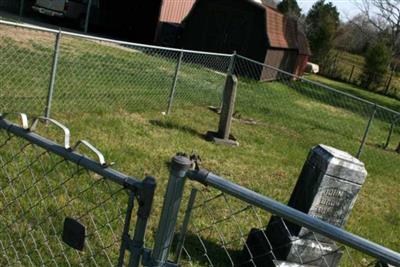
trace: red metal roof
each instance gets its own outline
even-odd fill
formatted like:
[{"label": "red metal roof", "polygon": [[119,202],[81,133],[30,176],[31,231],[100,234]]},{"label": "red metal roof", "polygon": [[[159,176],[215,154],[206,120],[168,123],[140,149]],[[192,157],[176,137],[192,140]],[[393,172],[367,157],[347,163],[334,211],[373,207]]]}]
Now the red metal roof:
[{"label": "red metal roof", "polygon": [[181,23],[182,21],[187,15],[193,6],[196,0],[163,0],[162,6],[161,9],[159,21],[162,22],[177,23]]},{"label": "red metal roof", "polygon": [[267,32],[269,41],[271,47],[279,48],[296,49],[298,48],[297,39],[297,22],[293,19],[287,17],[282,14],[278,11],[270,7],[266,7]]}]

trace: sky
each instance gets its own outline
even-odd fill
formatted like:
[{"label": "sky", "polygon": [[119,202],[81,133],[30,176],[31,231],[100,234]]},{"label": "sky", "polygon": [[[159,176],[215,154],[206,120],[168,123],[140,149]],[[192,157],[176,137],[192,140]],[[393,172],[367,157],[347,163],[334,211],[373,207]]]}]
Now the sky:
[{"label": "sky", "polygon": [[[348,1],[342,0],[328,0],[325,2],[331,2],[337,7],[341,17],[340,18],[345,21],[357,14],[359,13],[359,9],[356,7],[355,2],[361,3],[361,0],[346,0]],[[317,0],[297,0],[298,3],[303,13],[307,14],[308,11]]]}]

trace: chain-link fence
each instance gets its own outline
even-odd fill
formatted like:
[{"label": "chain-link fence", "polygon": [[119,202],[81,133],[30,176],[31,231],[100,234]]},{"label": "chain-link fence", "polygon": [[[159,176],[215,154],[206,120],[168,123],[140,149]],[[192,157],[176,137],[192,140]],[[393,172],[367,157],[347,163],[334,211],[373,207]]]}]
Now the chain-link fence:
[{"label": "chain-link fence", "polygon": [[0,41],[1,55],[0,82],[1,86],[0,97],[1,110],[9,111],[28,112],[36,115],[55,116],[68,113],[117,111],[123,109],[130,111],[141,112],[151,110],[170,112],[176,107],[199,105],[220,107],[223,87],[227,72],[233,72],[239,76],[240,83],[237,100],[235,116],[241,118],[271,122],[296,135],[296,132],[309,137],[300,139],[292,138],[305,147],[318,143],[328,143],[359,156],[364,152],[371,155],[365,159],[375,166],[370,169],[380,172],[387,167],[396,168],[396,158],[393,154],[400,136],[398,124],[399,113],[354,96],[285,72],[241,56],[199,52],[149,46],[33,27],[29,27],[7,22],[1,22]]},{"label": "chain-link fence", "polygon": [[1,23],[0,43],[2,64],[0,80],[3,88],[1,92],[2,110],[24,112],[49,116],[63,113],[116,111],[123,108],[132,111],[144,111],[148,110],[171,111],[174,104],[181,106],[196,104],[203,105],[219,105],[226,73],[231,61],[231,56],[213,53],[206,54],[193,51],[184,51],[143,45],[85,36],[34,27],[26,28],[13,23]]},{"label": "chain-link fence", "polygon": [[[71,147],[70,131],[57,121],[43,117],[35,119],[31,125],[26,114],[3,114],[0,118],[0,211],[0,263],[5,266],[176,266],[238,266],[339,266],[384,266],[400,264],[400,254],[366,240],[229,181],[198,167],[197,157],[193,157],[193,161],[183,156],[174,157],[168,184],[152,250],[144,247],[147,225],[153,200],[155,185],[154,178],[148,177],[141,181],[118,172],[110,168],[101,153],[87,141],[80,141]],[[77,149],[94,154],[96,161],[79,153]],[[20,118],[20,125],[10,122],[11,117]],[[42,136],[45,135],[60,141],[63,146]],[[184,192],[192,187],[188,199]],[[135,210],[138,216],[132,216]]]},{"label": "chain-link fence", "polygon": [[34,30],[21,27],[12,27],[2,24],[0,26],[0,50],[1,48],[0,59],[1,64],[0,73],[1,87],[0,94],[2,111],[28,111],[34,114],[43,114],[46,103],[47,94],[50,81],[55,35],[52,33],[39,30]]},{"label": "chain-link fence", "polygon": [[[359,59],[360,62],[349,61],[348,57],[338,53],[336,55],[326,61],[321,67],[320,72],[322,75],[333,79],[365,88],[371,91],[379,92],[379,93],[399,99],[400,97],[400,77],[396,65],[390,66],[385,74],[373,73],[365,73],[363,66],[364,62]],[[352,60],[358,61],[357,58]]]},{"label": "chain-link fence", "polygon": [[[171,174],[164,200],[164,204],[153,253],[153,261],[159,264],[166,263],[170,266],[217,266],[375,266],[386,266],[393,263],[395,267],[400,264],[400,254],[366,240],[271,199],[241,186],[205,170],[192,167],[193,162],[183,156],[176,156],[171,163]],[[182,198],[188,188],[192,188],[189,198]],[[185,187],[185,178],[191,179],[190,186]]]},{"label": "chain-link fence", "polygon": [[381,159],[375,165],[396,167],[392,151],[397,147],[399,132],[397,125],[399,113],[354,96],[285,72],[241,56],[181,50],[143,45],[33,27],[7,22],[1,22],[0,41],[1,55],[0,82],[1,86],[0,97],[1,110],[23,112],[50,117],[68,113],[117,111],[123,109],[130,111],[141,112],[152,110],[171,112],[175,106],[220,106],[223,87],[227,73],[233,72],[239,76],[240,80],[235,116],[266,121],[283,126],[289,131],[308,133],[309,138],[297,140],[309,147],[310,143],[327,142],[359,156],[362,152],[370,153],[372,158]]},{"label": "chain-link fence", "polygon": [[[374,103],[329,87],[319,83],[308,80],[238,55],[235,64],[235,72],[239,77],[240,82],[236,104],[236,114],[241,117],[253,118],[264,121],[276,127],[281,127],[282,131],[291,132],[292,141],[305,148],[309,147],[318,143],[325,143],[342,149],[362,158],[368,165],[372,173],[382,173],[386,168],[396,169],[398,159],[394,151],[400,138],[400,130],[397,126],[400,113]],[[257,77],[270,77],[271,82],[261,83],[253,79]],[[296,134],[300,137],[296,139]]]},{"label": "chain-link fence", "polygon": [[[310,147],[320,143],[339,148],[361,158],[367,164],[372,182],[366,182],[366,188],[374,197],[365,202],[388,211],[397,209],[398,205],[391,203],[388,209],[386,201],[389,189],[392,196],[398,193],[398,174],[400,170],[396,149],[400,142],[399,113],[371,102],[318,83],[305,79],[241,56],[199,52],[149,46],[45,29],[0,21],[0,110],[24,112],[51,117],[57,117],[87,113],[98,114],[123,110],[135,112],[160,111],[168,113],[178,109],[192,110],[194,106],[211,106],[220,107],[223,87],[228,73],[235,73],[239,78],[234,118],[237,122],[254,123],[262,126],[268,134],[262,137],[277,140],[269,149],[273,152],[278,150],[291,155],[285,158],[286,162],[291,158],[302,158]],[[379,225],[393,225],[397,215],[378,218],[373,231],[380,233]],[[300,168],[301,161],[290,161],[290,168]]]},{"label": "chain-link fence", "polygon": [[[28,125],[27,116],[21,113],[22,127],[5,120],[3,115],[0,119],[0,234],[0,266],[121,266],[129,261],[130,266],[138,266],[143,249],[143,244],[147,221],[152,203],[155,186],[154,178],[150,178],[140,181],[115,171],[108,167],[101,153],[86,141],[80,141],[71,149],[68,129],[55,121],[46,119],[37,119],[32,125]],[[39,129],[42,120],[53,123],[64,131],[63,147],[41,136],[37,132],[48,132]],[[77,149],[90,152],[98,158],[98,162],[78,153]],[[134,206],[138,217],[132,216]],[[53,131],[48,133],[58,136]],[[130,255],[125,252],[130,250]]]},{"label": "chain-link fence", "polygon": [[[275,217],[268,212],[215,189],[205,188],[194,188],[192,192],[192,198],[196,199],[193,206],[187,208],[186,214],[191,213],[190,220],[186,228],[180,228],[172,252],[172,258],[185,265],[196,266],[286,266],[284,262],[296,263],[305,266],[338,266],[339,261],[341,266],[376,266],[377,260],[337,242],[327,242],[327,238],[310,231],[305,226],[302,230],[308,234],[301,236],[297,236],[290,230],[290,222],[279,217]],[[268,222],[274,220],[274,226],[267,227]],[[281,236],[285,240],[277,239],[277,235]],[[313,246],[312,250],[306,246]]]}]

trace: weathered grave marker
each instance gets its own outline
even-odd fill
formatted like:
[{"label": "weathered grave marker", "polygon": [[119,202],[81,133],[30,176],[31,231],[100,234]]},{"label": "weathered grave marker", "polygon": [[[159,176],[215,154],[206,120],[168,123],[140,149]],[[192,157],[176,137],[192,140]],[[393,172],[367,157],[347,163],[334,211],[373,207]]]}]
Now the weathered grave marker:
[{"label": "weathered grave marker", "polygon": [[226,80],[223,96],[223,100],[219,123],[218,132],[207,132],[206,139],[212,141],[217,144],[223,144],[227,145],[238,146],[239,144],[234,137],[230,135],[230,131],[232,119],[233,116],[235,103],[237,86],[238,81],[235,75],[228,74]]},{"label": "weathered grave marker", "polygon": [[[309,154],[288,204],[289,206],[334,225],[340,227],[344,226],[355,203],[358,194],[365,180],[367,173],[362,162],[347,153],[325,145],[318,145],[312,149]],[[243,253],[247,259],[253,258],[257,266],[301,266],[328,266],[333,267],[338,266],[342,253],[333,241],[325,237],[311,232],[307,229],[277,217],[273,216],[265,230],[252,229],[246,243],[250,251],[245,248]]]}]

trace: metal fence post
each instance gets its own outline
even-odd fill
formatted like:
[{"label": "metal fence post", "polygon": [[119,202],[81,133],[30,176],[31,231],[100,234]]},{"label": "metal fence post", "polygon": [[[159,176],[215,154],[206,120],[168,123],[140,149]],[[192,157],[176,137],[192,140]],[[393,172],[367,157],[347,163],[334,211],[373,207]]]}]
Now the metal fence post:
[{"label": "metal fence post", "polygon": [[86,34],[88,31],[89,22],[91,9],[92,4],[92,0],[90,0],[88,1],[88,5],[87,7],[85,20],[84,31]]},{"label": "metal fence post", "polygon": [[181,156],[175,156],[172,160],[171,170],[163,205],[157,232],[155,239],[155,244],[152,255],[152,266],[161,266],[168,260],[168,256],[174,236],[174,232],[180,207],[186,179],[185,177],[187,172],[190,168],[192,163],[188,158]]},{"label": "metal fence post", "polygon": [[48,118],[50,117],[51,109],[52,102],[56,76],[58,61],[59,56],[59,52],[61,37],[61,30],[57,33],[56,37],[53,58],[49,87],[48,91],[47,100],[45,111],[45,117]]},{"label": "metal fence post", "polygon": [[154,194],[156,186],[156,180],[152,177],[146,177],[143,181],[143,189],[139,195],[139,208],[137,214],[138,216],[133,237],[131,244],[131,253],[128,267],[138,267],[140,263],[142,252],[143,254],[144,243],[144,239],[148,221],[150,214],[153,201]]},{"label": "metal fence post", "polygon": [[394,73],[394,68],[391,72],[391,73],[388,80],[386,84],[385,93],[385,95],[387,95],[389,91],[392,80]]},{"label": "metal fence post", "polygon": [[232,55],[230,61],[227,72],[227,75],[233,75],[234,73],[235,67],[235,63],[237,54],[236,50],[235,50]]},{"label": "metal fence post", "polygon": [[25,1],[23,0],[21,0],[20,3],[19,16],[21,21],[23,14]]},{"label": "metal fence post", "polygon": [[339,55],[339,51],[335,56],[333,63],[331,67],[331,71],[330,75],[331,77],[333,76],[333,72],[336,72],[337,68],[337,62]]},{"label": "metal fence post", "polygon": [[377,110],[377,106],[376,103],[373,107],[373,112],[372,112],[368,121],[368,123],[364,133],[362,141],[356,156],[357,159],[359,159],[362,153],[364,147],[366,143],[366,142],[370,129],[371,126]]},{"label": "metal fence post", "polygon": [[182,49],[179,54],[179,56],[175,71],[173,82],[171,89],[171,93],[170,91],[168,106],[166,114],[170,114],[176,89],[177,82],[181,65],[184,53]]},{"label": "metal fence post", "polygon": [[354,72],[355,66],[354,64],[352,67],[352,70],[351,71],[348,79],[348,83],[350,83]]},{"label": "metal fence post", "polygon": [[390,128],[388,136],[386,142],[384,146],[384,149],[387,149],[390,143],[391,138],[394,130],[395,124],[396,124],[398,120],[396,117],[392,122]]},{"label": "metal fence post", "polygon": [[188,228],[193,208],[196,198],[199,189],[193,188],[191,192],[187,208],[185,212],[185,214],[181,229],[178,240],[176,248],[175,257],[175,263],[178,263],[180,259],[184,243]]},{"label": "metal fence post", "polygon": [[144,239],[147,226],[147,222],[150,214],[153,201],[154,193],[156,187],[156,183],[154,177],[146,177],[143,181],[143,187],[141,191],[137,195],[139,201],[139,206],[137,214],[137,219],[134,234],[132,240],[130,237],[129,232],[135,196],[135,192],[131,191],[129,199],[128,206],[125,218],[125,222],[120,250],[119,258],[117,266],[120,267],[124,266],[125,254],[126,250],[130,251],[129,263],[128,266],[131,267],[135,267],[139,266],[143,252],[144,244]]},{"label": "metal fence post", "polygon": [[125,215],[125,219],[120,248],[119,258],[118,262],[117,267],[122,267],[124,263],[125,255],[125,253],[129,246],[130,239],[129,235],[129,231],[131,220],[132,213],[134,205],[135,195],[135,193],[131,191],[129,197],[127,210]]}]

